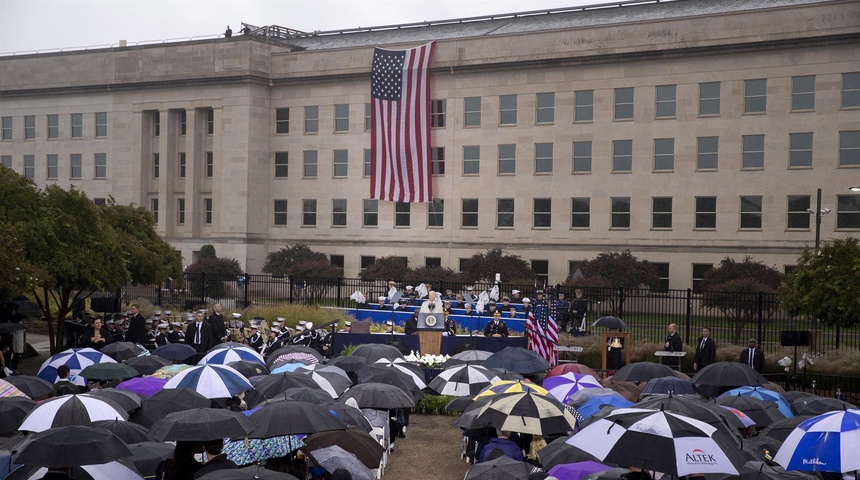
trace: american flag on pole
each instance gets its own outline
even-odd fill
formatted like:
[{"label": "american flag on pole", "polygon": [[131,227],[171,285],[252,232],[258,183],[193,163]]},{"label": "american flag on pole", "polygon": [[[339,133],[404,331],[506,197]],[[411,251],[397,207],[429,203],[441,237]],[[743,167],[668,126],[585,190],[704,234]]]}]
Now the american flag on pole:
[{"label": "american flag on pole", "polygon": [[526,327],[528,332],[529,348],[546,359],[551,367],[557,364],[557,353],[554,347],[558,342],[557,307],[556,303],[550,299],[549,305],[542,303],[535,305],[534,309],[530,310],[528,314]]},{"label": "american flag on pole", "polygon": [[430,145],[430,107],[429,68],[434,42],[406,50],[375,49],[372,67],[371,94],[372,99],[371,118],[371,199],[411,203],[432,201]]}]

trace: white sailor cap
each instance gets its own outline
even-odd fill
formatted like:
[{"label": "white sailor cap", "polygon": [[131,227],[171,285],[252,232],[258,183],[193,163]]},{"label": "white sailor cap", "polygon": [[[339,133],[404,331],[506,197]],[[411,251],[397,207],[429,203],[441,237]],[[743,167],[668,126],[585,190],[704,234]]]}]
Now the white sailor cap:
[{"label": "white sailor cap", "polygon": [[350,325],[351,327],[351,322],[349,321],[345,321],[345,326],[349,327]]},{"label": "white sailor cap", "polygon": [[241,313],[234,313],[232,314],[233,318],[238,319],[242,318],[241,317]]},{"label": "white sailor cap", "polygon": [[305,325],[298,324],[296,328],[297,331],[302,331],[306,329]]},{"label": "white sailor cap", "polygon": [[116,323],[113,321],[115,320],[107,320],[106,322],[105,320],[105,325],[112,324]]},{"label": "white sailor cap", "polygon": [[378,297],[379,303],[384,303],[387,297],[383,296],[380,296]]},{"label": "white sailor cap", "polygon": [[181,322],[174,322],[170,324],[176,328],[181,328],[182,324]]},{"label": "white sailor cap", "polygon": [[522,303],[530,303],[530,299],[527,297],[526,297],[522,299]]},{"label": "white sailor cap", "polygon": [[273,328],[270,331],[270,333],[280,334],[281,330],[277,328]]},{"label": "white sailor cap", "polygon": [[167,329],[169,327],[168,323],[160,323],[158,326],[159,329]]},{"label": "white sailor cap", "polygon": [[412,290],[414,287],[410,285],[408,285],[404,288],[406,288],[406,290]]},{"label": "white sailor cap", "polygon": [[388,326],[393,326],[393,322],[390,320],[389,320],[385,322],[385,325]]},{"label": "white sailor cap", "polygon": [[311,322],[306,322],[304,326],[307,329],[312,329],[313,327],[313,323]]},{"label": "white sailor cap", "polygon": [[259,328],[259,324],[253,322],[249,324],[249,328],[253,329],[257,329]]},{"label": "white sailor cap", "polygon": [[169,316],[172,315],[172,311],[171,310],[167,310],[163,312],[164,314]]},{"label": "white sailor cap", "polygon": [[516,295],[520,293],[522,292],[519,290],[514,289],[510,292],[514,295]]},{"label": "white sailor cap", "polygon": [[159,310],[157,310],[153,312],[154,316],[159,316],[163,313]]},{"label": "white sailor cap", "polygon": [[307,324],[309,322],[302,320],[298,322],[298,325],[303,326]]},{"label": "white sailor cap", "polygon": [[285,321],[285,317],[278,317],[275,319],[279,322],[283,322],[282,323]]}]

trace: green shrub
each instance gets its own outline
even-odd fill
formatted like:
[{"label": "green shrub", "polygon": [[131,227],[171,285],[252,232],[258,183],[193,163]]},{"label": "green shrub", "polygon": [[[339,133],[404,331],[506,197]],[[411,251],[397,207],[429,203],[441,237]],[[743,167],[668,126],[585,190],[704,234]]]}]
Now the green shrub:
[{"label": "green shrub", "polygon": [[434,414],[450,416],[456,416],[457,412],[447,411],[445,407],[454,397],[443,395],[437,395],[425,394],[423,398],[414,406],[411,412],[421,414]]}]

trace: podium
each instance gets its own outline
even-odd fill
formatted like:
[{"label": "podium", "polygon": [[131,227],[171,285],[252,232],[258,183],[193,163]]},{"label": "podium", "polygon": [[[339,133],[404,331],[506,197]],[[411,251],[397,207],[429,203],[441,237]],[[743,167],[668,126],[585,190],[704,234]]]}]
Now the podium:
[{"label": "podium", "polygon": [[[659,357],[661,365],[665,365],[675,370],[680,370],[680,365],[681,357],[685,356],[687,352],[677,352],[661,351],[657,351],[653,354],[658,357]],[[671,360],[666,360],[668,358]]]},{"label": "podium", "polygon": [[441,346],[442,332],[437,330],[424,330],[418,332],[420,348],[420,353],[423,355],[429,354],[434,355],[439,355],[441,351]]}]

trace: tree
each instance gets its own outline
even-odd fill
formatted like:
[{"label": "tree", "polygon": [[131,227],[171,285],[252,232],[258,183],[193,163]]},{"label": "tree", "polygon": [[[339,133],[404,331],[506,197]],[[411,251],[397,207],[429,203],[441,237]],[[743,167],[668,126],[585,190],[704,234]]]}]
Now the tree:
[{"label": "tree", "polygon": [[206,244],[201,247],[199,253],[199,259],[212,258],[217,258],[216,251],[214,246],[210,244]]},{"label": "tree", "polygon": [[857,238],[850,237],[845,239],[836,239],[823,245],[817,255],[813,250],[807,249],[799,257],[796,269],[786,276],[780,290],[781,298],[789,312],[795,315],[806,315],[817,319],[827,325],[849,328],[860,324],[860,256],[860,243]]},{"label": "tree", "polygon": [[364,280],[402,279],[408,268],[408,260],[404,257],[394,256],[378,257],[375,262],[363,270],[359,274],[359,278]]},{"label": "tree", "polygon": [[26,259],[26,250],[21,240],[17,237],[15,227],[0,215],[0,245],[4,245],[0,250],[0,303],[6,300],[11,299],[30,292],[38,280],[39,276],[36,268]]},{"label": "tree", "polygon": [[494,282],[496,273],[499,273],[503,282],[511,284],[524,283],[532,283],[536,277],[535,272],[526,261],[516,255],[505,255],[501,248],[490,249],[485,253],[478,253],[465,261],[463,267],[463,274],[469,281],[480,282]]},{"label": "tree", "polygon": [[186,268],[185,272],[191,285],[191,290],[194,295],[206,296],[214,298],[220,298],[224,296],[226,291],[225,282],[230,281],[236,281],[243,272],[240,264],[238,260],[231,258],[225,258],[209,257],[200,259]]},{"label": "tree", "polygon": [[[262,271],[275,276],[282,276],[294,274],[291,270],[294,265],[306,262],[312,262],[321,266],[323,261],[331,265],[327,257],[324,253],[313,251],[307,244],[298,243],[267,254],[267,258]],[[302,270],[307,270],[307,267],[302,267]]]},{"label": "tree", "polygon": [[619,294],[619,288],[640,288],[644,286],[653,288],[659,286],[659,278],[656,266],[647,261],[638,259],[628,249],[623,252],[602,252],[593,259],[583,262],[580,267],[581,277],[570,276],[563,285],[578,287],[590,287],[587,296],[593,301],[600,301],[609,305],[610,311],[617,312],[620,299]]},{"label": "tree", "polygon": [[457,283],[465,281],[460,273],[449,268],[438,266],[431,267],[425,266],[412,269],[408,269],[401,277],[403,281],[417,285],[425,282],[429,282],[438,287],[444,283]]},{"label": "tree", "polygon": [[[305,244],[298,243],[268,254],[266,262],[263,268],[263,273],[269,273],[275,276],[289,276],[293,277],[294,282],[291,286],[294,295],[304,302],[315,303],[322,298],[337,284],[337,280],[343,276],[343,269],[332,264],[326,254],[314,251]],[[307,283],[306,279],[313,279],[312,284]]]},{"label": "tree", "polygon": [[776,292],[783,279],[783,274],[777,270],[747,256],[740,263],[728,257],[722,260],[718,266],[710,270],[705,274],[700,287],[704,292],[702,299],[703,308],[716,309],[723,313],[732,326],[732,340],[734,344],[742,344],[742,336],[747,325],[757,321],[759,308],[769,317],[779,308],[778,302],[763,299],[759,303],[759,292],[770,294]]}]

